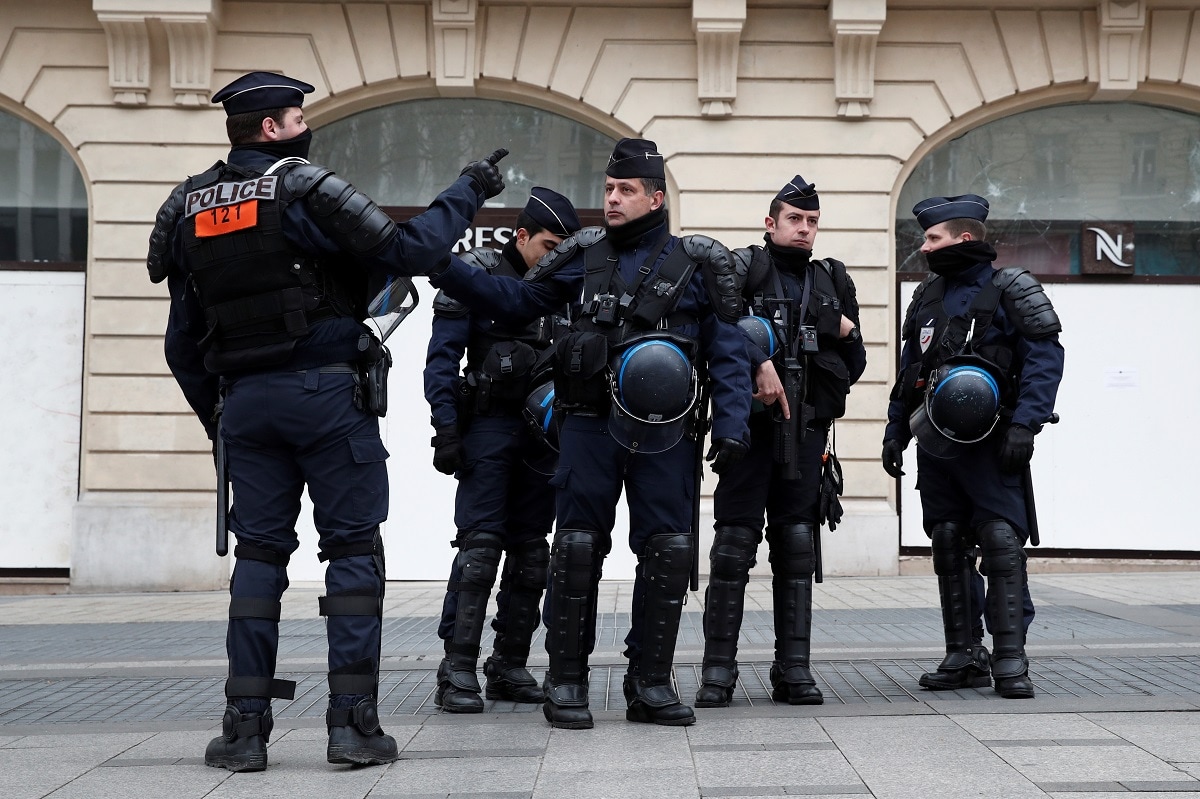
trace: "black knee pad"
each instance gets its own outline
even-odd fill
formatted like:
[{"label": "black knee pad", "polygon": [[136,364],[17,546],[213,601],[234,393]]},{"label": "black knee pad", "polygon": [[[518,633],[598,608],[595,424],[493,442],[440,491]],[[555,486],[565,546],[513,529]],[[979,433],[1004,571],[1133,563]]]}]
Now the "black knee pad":
[{"label": "black knee pad", "polygon": [[686,592],[690,579],[693,554],[693,542],[691,536],[679,534],[660,534],[649,537],[641,559],[643,571],[647,578],[655,580],[668,595],[681,595]]},{"label": "black knee pad", "polygon": [[814,528],[812,524],[802,524],[769,526],[767,535],[770,546],[770,561],[775,574],[798,575],[812,575],[815,571]]},{"label": "black knee pad", "polygon": [[1020,574],[1026,556],[1019,535],[1011,525],[1002,520],[992,520],[980,524],[977,530],[983,556],[983,567],[990,578],[1001,578]]},{"label": "black knee pad", "polygon": [[966,544],[964,538],[967,528],[964,524],[957,522],[940,522],[933,525],[931,530],[933,567],[936,575],[943,576],[957,576],[964,565],[963,561],[966,556]]},{"label": "black knee pad", "polygon": [[496,534],[480,532],[468,532],[461,537],[458,544],[459,551],[456,563],[460,570],[461,575],[455,586],[449,590],[463,590],[490,591],[495,582],[502,553],[502,539]]},{"label": "black knee pad", "polygon": [[518,543],[507,551],[505,565],[506,576],[512,580],[513,590],[538,591],[544,590],[551,556],[549,544],[545,539],[537,538]]},{"label": "black knee pad", "polygon": [[573,596],[588,595],[594,581],[593,575],[599,570],[600,546],[600,533],[594,531],[566,530],[557,535],[552,555],[553,568],[556,576],[556,591],[560,589]]},{"label": "black knee pad", "polygon": [[716,527],[714,541],[710,556],[710,567],[711,577],[724,580],[737,581],[745,579],[754,562],[756,550],[761,539],[761,535],[749,527]]}]

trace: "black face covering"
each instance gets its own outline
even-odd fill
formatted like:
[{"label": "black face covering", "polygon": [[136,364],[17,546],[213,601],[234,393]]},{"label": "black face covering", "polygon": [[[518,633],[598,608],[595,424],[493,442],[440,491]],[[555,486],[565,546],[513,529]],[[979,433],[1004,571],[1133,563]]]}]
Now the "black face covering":
[{"label": "black face covering", "polygon": [[979,264],[994,261],[997,256],[995,249],[988,242],[971,240],[962,242],[939,249],[926,254],[925,259],[931,272],[946,277],[953,277]]},{"label": "black face covering", "polygon": [[502,248],[502,257],[510,263],[519,274],[524,275],[528,268],[524,259],[521,253],[517,248],[515,236],[505,243]]},{"label": "black face covering", "polygon": [[764,235],[765,246],[777,266],[787,271],[795,273],[802,273],[810,261],[812,250],[796,247],[782,247],[774,243],[768,233]]},{"label": "black face covering", "polygon": [[254,150],[272,155],[279,159],[294,157],[307,159],[313,135],[311,129],[306,129],[304,132],[288,140],[259,142],[255,142],[233,146],[231,150]]},{"label": "black face covering", "polygon": [[667,222],[667,214],[665,206],[660,206],[657,210],[650,211],[646,215],[617,226],[605,225],[606,236],[614,246],[624,248],[634,246],[646,233]]}]

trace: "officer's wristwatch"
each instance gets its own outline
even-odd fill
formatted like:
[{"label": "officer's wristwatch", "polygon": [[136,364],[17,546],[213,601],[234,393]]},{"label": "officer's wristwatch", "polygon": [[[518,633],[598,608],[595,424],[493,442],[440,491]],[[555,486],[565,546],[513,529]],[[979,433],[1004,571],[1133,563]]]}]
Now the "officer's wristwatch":
[{"label": "officer's wristwatch", "polygon": [[862,336],[859,329],[856,325],[845,337],[845,341],[849,343],[856,343],[862,340]]}]

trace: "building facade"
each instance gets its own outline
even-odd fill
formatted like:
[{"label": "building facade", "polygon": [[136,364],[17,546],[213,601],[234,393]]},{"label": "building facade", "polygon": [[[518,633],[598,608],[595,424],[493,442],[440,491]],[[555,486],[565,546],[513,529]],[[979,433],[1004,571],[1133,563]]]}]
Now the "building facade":
[{"label": "building facade", "polygon": [[[836,431],[846,482],[846,518],[825,540],[825,574],[896,574],[901,555],[923,547],[912,485],[889,479],[877,464],[888,392],[895,371],[898,323],[918,271],[909,208],[924,195],[975,192],[992,198],[1004,263],[1028,262],[1047,284],[1064,317],[1068,376],[1061,399],[1064,424],[1039,438],[1038,472],[1045,546],[1066,553],[1189,554],[1181,477],[1200,434],[1187,421],[1197,365],[1200,290],[1200,12],[1183,0],[826,0],[643,0],[632,2],[213,0],[0,0],[0,343],[0,365],[11,378],[0,402],[4,517],[0,525],[0,581],[67,584],[71,590],[207,590],[225,584],[230,564],[212,554],[213,473],[210,447],[162,359],[166,288],[148,281],[143,258],[155,212],[177,182],[225,156],[223,112],[207,101],[212,92],[247,70],[278,70],[316,85],[304,108],[316,135],[312,154],[401,214],[426,204],[465,162],[506,145],[509,188],[467,245],[503,240],[503,208],[517,209],[536,180],[569,194],[579,208],[597,208],[605,148],[622,135],[654,139],[665,156],[674,231],[712,235],[733,248],[759,242],[770,198],[796,172],[817,184],[824,203],[816,254],[845,260],[857,285],[870,363]],[[414,314],[389,342],[397,359],[386,431],[393,488],[387,539],[391,578],[441,579],[453,530],[450,480],[433,472],[419,374],[428,333],[428,284],[419,281],[426,315]],[[296,557],[298,579],[318,577],[315,557]]]}]

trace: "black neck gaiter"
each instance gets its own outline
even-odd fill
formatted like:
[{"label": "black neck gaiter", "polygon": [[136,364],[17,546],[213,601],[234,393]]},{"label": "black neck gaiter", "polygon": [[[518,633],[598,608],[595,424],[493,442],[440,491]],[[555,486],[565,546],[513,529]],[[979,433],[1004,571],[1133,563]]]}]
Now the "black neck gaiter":
[{"label": "black neck gaiter", "polygon": [[772,241],[769,234],[764,235],[765,246],[777,267],[794,274],[803,274],[811,259],[812,251],[808,249],[778,246]]},{"label": "black neck gaiter", "polygon": [[255,142],[233,146],[230,150],[253,150],[269,154],[279,159],[295,157],[307,159],[312,139],[312,130],[307,128],[304,132],[288,140],[260,142]]},{"label": "black neck gaiter", "polygon": [[517,248],[515,238],[508,240],[502,248],[501,255],[512,267],[518,275],[524,275],[528,270],[524,259],[521,253]]},{"label": "black neck gaiter", "polygon": [[971,240],[952,245],[927,253],[925,257],[929,270],[935,274],[946,277],[953,277],[979,264],[994,261],[998,254],[989,242]]},{"label": "black neck gaiter", "polygon": [[667,222],[667,212],[665,206],[661,206],[658,209],[651,211],[645,215],[617,226],[605,226],[606,236],[615,247],[623,249],[635,246],[645,234]]}]

